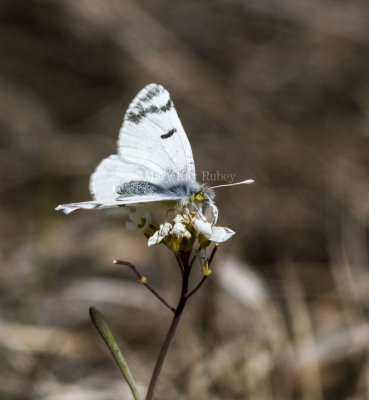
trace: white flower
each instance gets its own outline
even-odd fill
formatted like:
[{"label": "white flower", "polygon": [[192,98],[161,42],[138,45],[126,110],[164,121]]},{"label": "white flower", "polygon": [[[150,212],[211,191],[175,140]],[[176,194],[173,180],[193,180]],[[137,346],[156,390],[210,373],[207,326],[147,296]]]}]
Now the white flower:
[{"label": "white flower", "polygon": [[178,214],[173,220],[173,224],[166,222],[160,226],[159,230],[158,230],[149,238],[148,243],[149,246],[160,243],[167,236],[171,238],[170,242],[172,250],[177,246],[179,247],[181,240],[185,237],[189,239],[191,238],[191,234],[187,228],[188,225],[191,221],[189,217],[185,215]]},{"label": "white flower", "polygon": [[173,229],[169,233],[177,237],[178,238],[182,238],[185,233],[187,229],[186,228],[181,222],[178,222],[174,224]]},{"label": "white flower", "polygon": [[149,238],[148,242],[148,246],[150,246],[154,244],[158,244],[168,235],[172,228],[172,224],[166,222],[163,224],[161,224],[159,230],[158,230]]},{"label": "white flower", "polygon": [[235,232],[228,228],[224,227],[219,227],[215,226],[218,218],[218,210],[214,203],[210,201],[210,203],[205,209],[204,214],[201,209],[198,209],[195,214],[195,218],[193,224],[196,230],[206,236],[211,241],[216,243],[220,243],[225,241],[235,234]]},{"label": "white flower", "polygon": [[[189,215],[187,215],[177,214],[173,220],[174,223],[177,224],[175,223],[180,223],[184,224],[189,222],[190,220],[188,216]],[[188,214],[188,210],[187,213]]]},{"label": "white flower", "polygon": [[191,233],[187,230],[187,225],[189,224],[190,220],[189,216],[179,214],[173,220],[174,224],[173,228],[170,232],[170,234],[176,236],[177,239],[181,239],[184,237],[190,238],[191,237]]},{"label": "white flower", "polygon": [[149,226],[151,222],[151,217],[149,212],[146,208],[137,207],[137,208],[130,212],[129,215],[129,219],[125,224],[126,229],[131,232],[135,233],[139,233],[144,232]]}]

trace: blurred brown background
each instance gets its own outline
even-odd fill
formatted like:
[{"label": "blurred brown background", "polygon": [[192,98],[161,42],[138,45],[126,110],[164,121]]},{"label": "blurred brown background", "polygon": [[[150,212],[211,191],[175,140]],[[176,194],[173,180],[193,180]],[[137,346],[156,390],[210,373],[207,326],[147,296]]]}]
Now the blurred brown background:
[{"label": "blurred brown background", "polygon": [[88,179],[99,160],[114,152],[117,135],[126,107],[139,90],[150,82],[160,83],[169,89],[192,146],[197,169],[237,174],[236,179],[255,178],[253,186],[229,188],[218,192],[217,202],[221,212],[220,223],[237,231],[237,235],[220,248],[211,278],[189,305],[158,387],[157,399],[223,400],[260,399],[369,399],[368,251],[369,93],[369,7],[367,1],[298,0],[218,1],[33,0],[29,1],[3,0],[0,4],[0,198],[1,240],[0,399],[85,400],[131,399],[126,386],[88,318],[88,305],[93,304],[105,313],[144,393],[157,355],[171,315],[135,279],[130,272],[110,263],[115,257],[134,262],[162,294],[174,304],[180,279],[174,261],[165,247],[147,248],[145,238],[125,232],[122,219],[99,212],[78,212],[68,216],[53,211],[59,203],[89,200]]}]

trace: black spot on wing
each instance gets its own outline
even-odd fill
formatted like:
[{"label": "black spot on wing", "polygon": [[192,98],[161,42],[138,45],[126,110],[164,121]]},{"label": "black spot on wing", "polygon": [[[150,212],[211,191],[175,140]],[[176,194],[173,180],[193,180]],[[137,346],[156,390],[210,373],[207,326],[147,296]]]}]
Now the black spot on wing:
[{"label": "black spot on wing", "polygon": [[172,106],[173,108],[173,103],[171,99],[169,98],[166,104],[158,109],[162,112],[165,112],[171,110]]},{"label": "black spot on wing", "polygon": [[167,132],[167,133],[160,136],[163,139],[165,139],[170,137],[178,130],[175,128],[172,129]]},{"label": "black spot on wing", "polygon": [[136,113],[132,111],[128,113],[127,112],[126,119],[127,120],[135,124],[139,124],[139,123],[143,117],[143,116],[140,115],[140,113]]},{"label": "black spot on wing", "polygon": [[127,120],[135,124],[139,124],[139,123],[143,117],[140,113],[136,113],[132,111],[128,113],[127,112],[126,119]]},{"label": "black spot on wing", "polygon": [[160,107],[158,107],[154,105],[152,105],[146,108],[143,107],[142,103],[138,103],[135,107],[135,110],[127,113],[126,118],[127,120],[136,124],[139,124],[143,118],[147,116],[149,114],[157,114],[164,113],[171,110],[173,107],[173,103],[171,99],[169,98],[166,104]]},{"label": "black spot on wing", "polygon": [[158,85],[155,85],[151,86],[147,93],[142,97],[139,99],[143,102],[149,102],[160,93],[160,88]]}]

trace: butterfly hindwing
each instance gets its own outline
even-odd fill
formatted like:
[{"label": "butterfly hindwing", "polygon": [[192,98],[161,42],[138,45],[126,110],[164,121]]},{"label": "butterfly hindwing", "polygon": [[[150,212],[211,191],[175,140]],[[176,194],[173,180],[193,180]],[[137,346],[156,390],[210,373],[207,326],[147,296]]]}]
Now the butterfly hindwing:
[{"label": "butterfly hindwing", "polygon": [[163,203],[167,203],[168,206],[172,206],[171,203],[179,201],[181,197],[173,195],[168,195],[167,193],[159,194],[153,194],[142,196],[131,196],[120,200],[104,201],[96,201],[98,200],[84,202],[72,203],[59,205],[55,210],[63,210],[66,215],[76,210],[81,209],[88,209],[120,207],[129,206],[133,207],[140,206],[145,206],[163,205]]}]

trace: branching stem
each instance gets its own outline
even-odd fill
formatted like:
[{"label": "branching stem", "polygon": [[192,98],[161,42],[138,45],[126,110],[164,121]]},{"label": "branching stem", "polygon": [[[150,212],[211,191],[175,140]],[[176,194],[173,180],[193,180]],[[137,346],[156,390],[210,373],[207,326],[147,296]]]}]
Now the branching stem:
[{"label": "branching stem", "polygon": [[[195,255],[190,262],[190,256],[191,252],[179,251],[176,255],[177,263],[178,261],[182,274],[182,285],[180,297],[176,308],[171,306],[146,282],[146,278],[140,273],[134,265],[128,262],[117,260],[113,262],[117,264],[127,266],[136,274],[139,279],[140,283],[144,285],[148,289],[165,305],[174,313],[172,321],[164,341],[162,345],[155,365],[146,396],[146,400],[153,400],[154,393],[159,377],[175,335],[187,301],[203,284],[208,276],[204,276],[192,291],[188,293],[189,279],[192,266],[196,257]],[[210,267],[217,249],[217,245],[215,245],[209,258],[208,264]]]},{"label": "branching stem", "polygon": [[[201,280],[200,281],[191,292],[186,295],[187,299],[189,298],[198,291],[199,288],[203,285],[206,280],[208,276],[203,276]],[[218,245],[216,244],[213,249],[211,254],[209,258],[208,265],[210,269],[210,267],[216,252],[218,248]],[[194,258],[191,262],[191,266],[193,262],[195,258],[195,257]]]},{"label": "branching stem", "polygon": [[154,296],[158,298],[162,303],[174,313],[175,313],[176,309],[172,306],[154,289],[147,283],[146,279],[137,269],[134,265],[128,262],[119,260],[114,260],[114,263],[120,265],[126,266],[130,268],[136,275],[139,278],[139,282],[155,295]]}]

